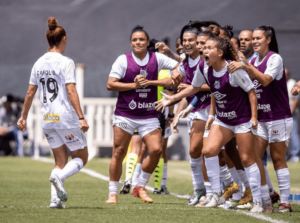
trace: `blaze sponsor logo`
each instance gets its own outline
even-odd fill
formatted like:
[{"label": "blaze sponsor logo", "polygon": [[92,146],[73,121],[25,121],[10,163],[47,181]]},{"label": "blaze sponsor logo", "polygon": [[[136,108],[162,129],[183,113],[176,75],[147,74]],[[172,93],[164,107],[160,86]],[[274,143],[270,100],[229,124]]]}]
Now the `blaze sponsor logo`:
[{"label": "blaze sponsor logo", "polygon": [[220,81],[218,79],[216,82],[215,80],[214,86],[216,89],[220,89]]},{"label": "blaze sponsor logo", "polygon": [[155,106],[154,103],[144,103],[146,102],[140,103],[139,101],[138,106],[138,108],[141,109],[147,108],[147,110],[154,109]]},{"label": "blaze sponsor logo", "polygon": [[259,88],[261,85],[257,80],[254,80],[253,83],[255,89]]},{"label": "blaze sponsor logo", "polygon": [[139,97],[143,98],[147,98],[147,93],[139,93]]},{"label": "blaze sponsor logo", "polygon": [[44,121],[47,122],[59,122],[61,121],[60,116],[59,114],[50,114],[44,113],[43,118]]},{"label": "blaze sponsor logo", "polygon": [[216,109],[217,116],[221,117],[225,117],[229,119],[232,119],[237,118],[236,112],[235,111],[227,112],[220,112],[217,110]]},{"label": "blaze sponsor logo", "polygon": [[131,110],[134,110],[137,106],[136,102],[133,100],[128,104],[130,105],[128,105]]},{"label": "blaze sponsor logo", "polygon": [[219,101],[225,97],[226,97],[226,94],[221,94],[221,93],[217,91],[213,93],[216,99]]},{"label": "blaze sponsor logo", "polygon": [[78,140],[80,139],[74,138],[76,137],[72,134],[68,135],[66,135],[65,138],[67,141],[65,142],[67,146],[70,146],[79,145],[82,143]]},{"label": "blaze sponsor logo", "polygon": [[263,112],[270,112],[271,111],[271,107],[270,104],[258,104],[257,109],[259,110],[263,110]]}]

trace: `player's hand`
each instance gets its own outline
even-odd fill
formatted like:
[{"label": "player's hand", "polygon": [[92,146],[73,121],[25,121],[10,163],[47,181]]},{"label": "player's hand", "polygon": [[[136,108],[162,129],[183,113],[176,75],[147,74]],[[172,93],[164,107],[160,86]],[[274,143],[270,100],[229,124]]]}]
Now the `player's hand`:
[{"label": "player's hand", "polygon": [[179,130],[177,128],[179,121],[179,120],[182,115],[183,111],[181,111],[178,115],[177,117],[176,115],[172,123],[171,128],[174,134],[175,133],[179,133]]},{"label": "player's hand", "polygon": [[178,87],[177,88],[177,92],[179,92],[183,90],[189,86],[188,84],[184,83],[180,83]]},{"label": "player's hand", "polygon": [[163,113],[166,107],[170,105],[174,100],[172,97],[162,92],[160,92],[163,96],[163,98],[159,101],[154,102],[155,106],[155,108],[157,111],[161,111],[161,113]]},{"label": "player's hand", "polygon": [[81,129],[83,133],[87,132],[89,128],[89,126],[84,118],[83,120],[79,120],[80,124],[80,129]]},{"label": "player's hand", "polygon": [[26,130],[26,120],[21,118],[20,118],[17,123],[18,128],[23,132]]},{"label": "player's hand", "polygon": [[187,108],[183,110],[181,116],[181,118],[186,118],[191,111],[191,110]]},{"label": "player's hand", "polygon": [[169,118],[169,116],[166,120],[166,127],[169,127],[172,123],[174,119],[175,118]]},{"label": "player's hand", "polygon": [[229,63],[227,69],[229,73],[233,73],[233,72],[242,68],[242,64],[241,62],[233,61]]},{"label": "player's hand", "polygon": [[182,75],[176,70],[178,69],[174,69],[172,72],[171,79],[172,77],[172,81],[174,86],[177,86],[181,83],[182,79]]},{"label": "player's hand", "polygon": [[207,121],[205,126],[205,130],[210,130],[212,124],[215,119],[213,117],[209,117]]},{"label": "player's hand", "polygon": [[252,117],[250,121],[252,122],[252,129],[257,130],[257,128],[258,122],[256,117]]},{"label": "player's hand", "polygon": [[139,74],[139,75],[136,76],[134,80],[135,85],[136,83],[136,88],[139,89],[137,88],[141,88],[148,85],[148,81],[144,76]]},{"label": "player's hand", "polygon": [[292,95],[297,96],[300,92],[300,88],[296,83],[295,86],[292,88],[291,93]]},{"label": "player's hand", "polygon": [[155,49],[158,49],[158,52],[163,54],[167,54],[170,50],[168,46],[164,43],[162,42],[158,42],[157,44],[156,42]]}]

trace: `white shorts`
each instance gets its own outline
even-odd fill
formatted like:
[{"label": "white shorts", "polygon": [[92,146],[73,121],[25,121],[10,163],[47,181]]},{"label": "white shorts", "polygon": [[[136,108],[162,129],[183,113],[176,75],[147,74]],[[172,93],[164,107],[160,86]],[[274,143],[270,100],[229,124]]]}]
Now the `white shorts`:
[{"label": "white shorts", "polygon": [[213,123],[212,125],[217,125],[222,126],[231,130],[234,134],[245,133],[252,131],[252,122],[250,121],[246,123],[241,124],[236,126],[231,126],[224,123],[218,119],[216,118]]},{"label": "white shorts", "polygon": [[80,128],[77,128],[73,129],[43,129],[43,131],[52,150],[53,149],[58,148],[64,144],[72,151],[85,148],[87,146],[87,142],[85,137],[81,129]]},{"label": "white shorts", "polygon": [[192,126],[192,125],[194,118],[195,113],[194,112],[190,112],[187,116],[187,120],[188,132],[190,134]]},{"label": "white shorts", "polygon": [[172,131],[170,126],[166,128],[165,127],[165,132],[164,137],[165,139],[171,136],[172,135]]},{"label": "white shorts", "polygon": [[207,108],[199,110],[195,112],[194,111],[194,116],[193,120],[197,119],[198,120],[202,120],[206,122],[208,120],[208,116],[209,114],[210,108]]},{"label": "white shorts", "polygon": [[132,135],[136,128],[142,139],[145,135],[146,135],[157,129],[161,129],[160,124],[158,118],[138,119],[133,119],[116,115],[114,115],[113,120],[113,126],[118,126],[118,127]]},{"label": "white shorts", "polygon": [[263,122],[258,122],[258,126],[257,130],[253,131],[254,134],[266,140],[270,143],[280,142],[285,141],[287,145],[288,146],[293,127],[293,118],[285,118],[287,119],[275,120],[277,121]]}]

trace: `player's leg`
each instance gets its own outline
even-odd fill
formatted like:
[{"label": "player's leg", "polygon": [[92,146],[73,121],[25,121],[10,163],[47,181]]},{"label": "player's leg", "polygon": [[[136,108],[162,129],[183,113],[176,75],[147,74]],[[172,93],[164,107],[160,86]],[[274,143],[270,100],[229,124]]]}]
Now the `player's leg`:
[{"label": "player's leg", "polygon": [[135,168],[132,179],[132,191],[133,189],[137,184],[138,180],[138,179],[141,173],[142,169],[142,164],[146,154],[147,150],[145,143],[142,142],[142,145],[140,153],[138,158],[138,162]]},{"label": "player's leg", "polygon": [[[164,161],[164,166],[162,179],[161,184],[161,193],[164,194],[169,194],[169,192],[166,186],[167,182],[167,178],[168,164],[167,152],[167,148],[169,133],[170,132],[171,134],[171,127],[167,127],[165,131],[165,135],[164,137],[162,149],[163,149],[162,157]],[[168,135],[166,135],[167,133]]]}]

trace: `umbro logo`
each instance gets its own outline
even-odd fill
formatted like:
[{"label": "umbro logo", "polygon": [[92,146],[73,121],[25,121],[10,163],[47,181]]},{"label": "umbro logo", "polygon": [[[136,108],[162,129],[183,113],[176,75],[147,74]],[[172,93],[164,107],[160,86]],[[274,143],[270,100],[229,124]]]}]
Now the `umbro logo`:
[{"label": "umbro logo", "polygon": [[262,85],[256,80],[254,80],[253,83],[255,89],[256,89]]},{"label": "umbro logo", "polygon": [[217,91],[218,92],[215,92],[213,93],[215,98],[219,101],[225,97],[227,95],[225,94],[221,94],[221,93]]}]

